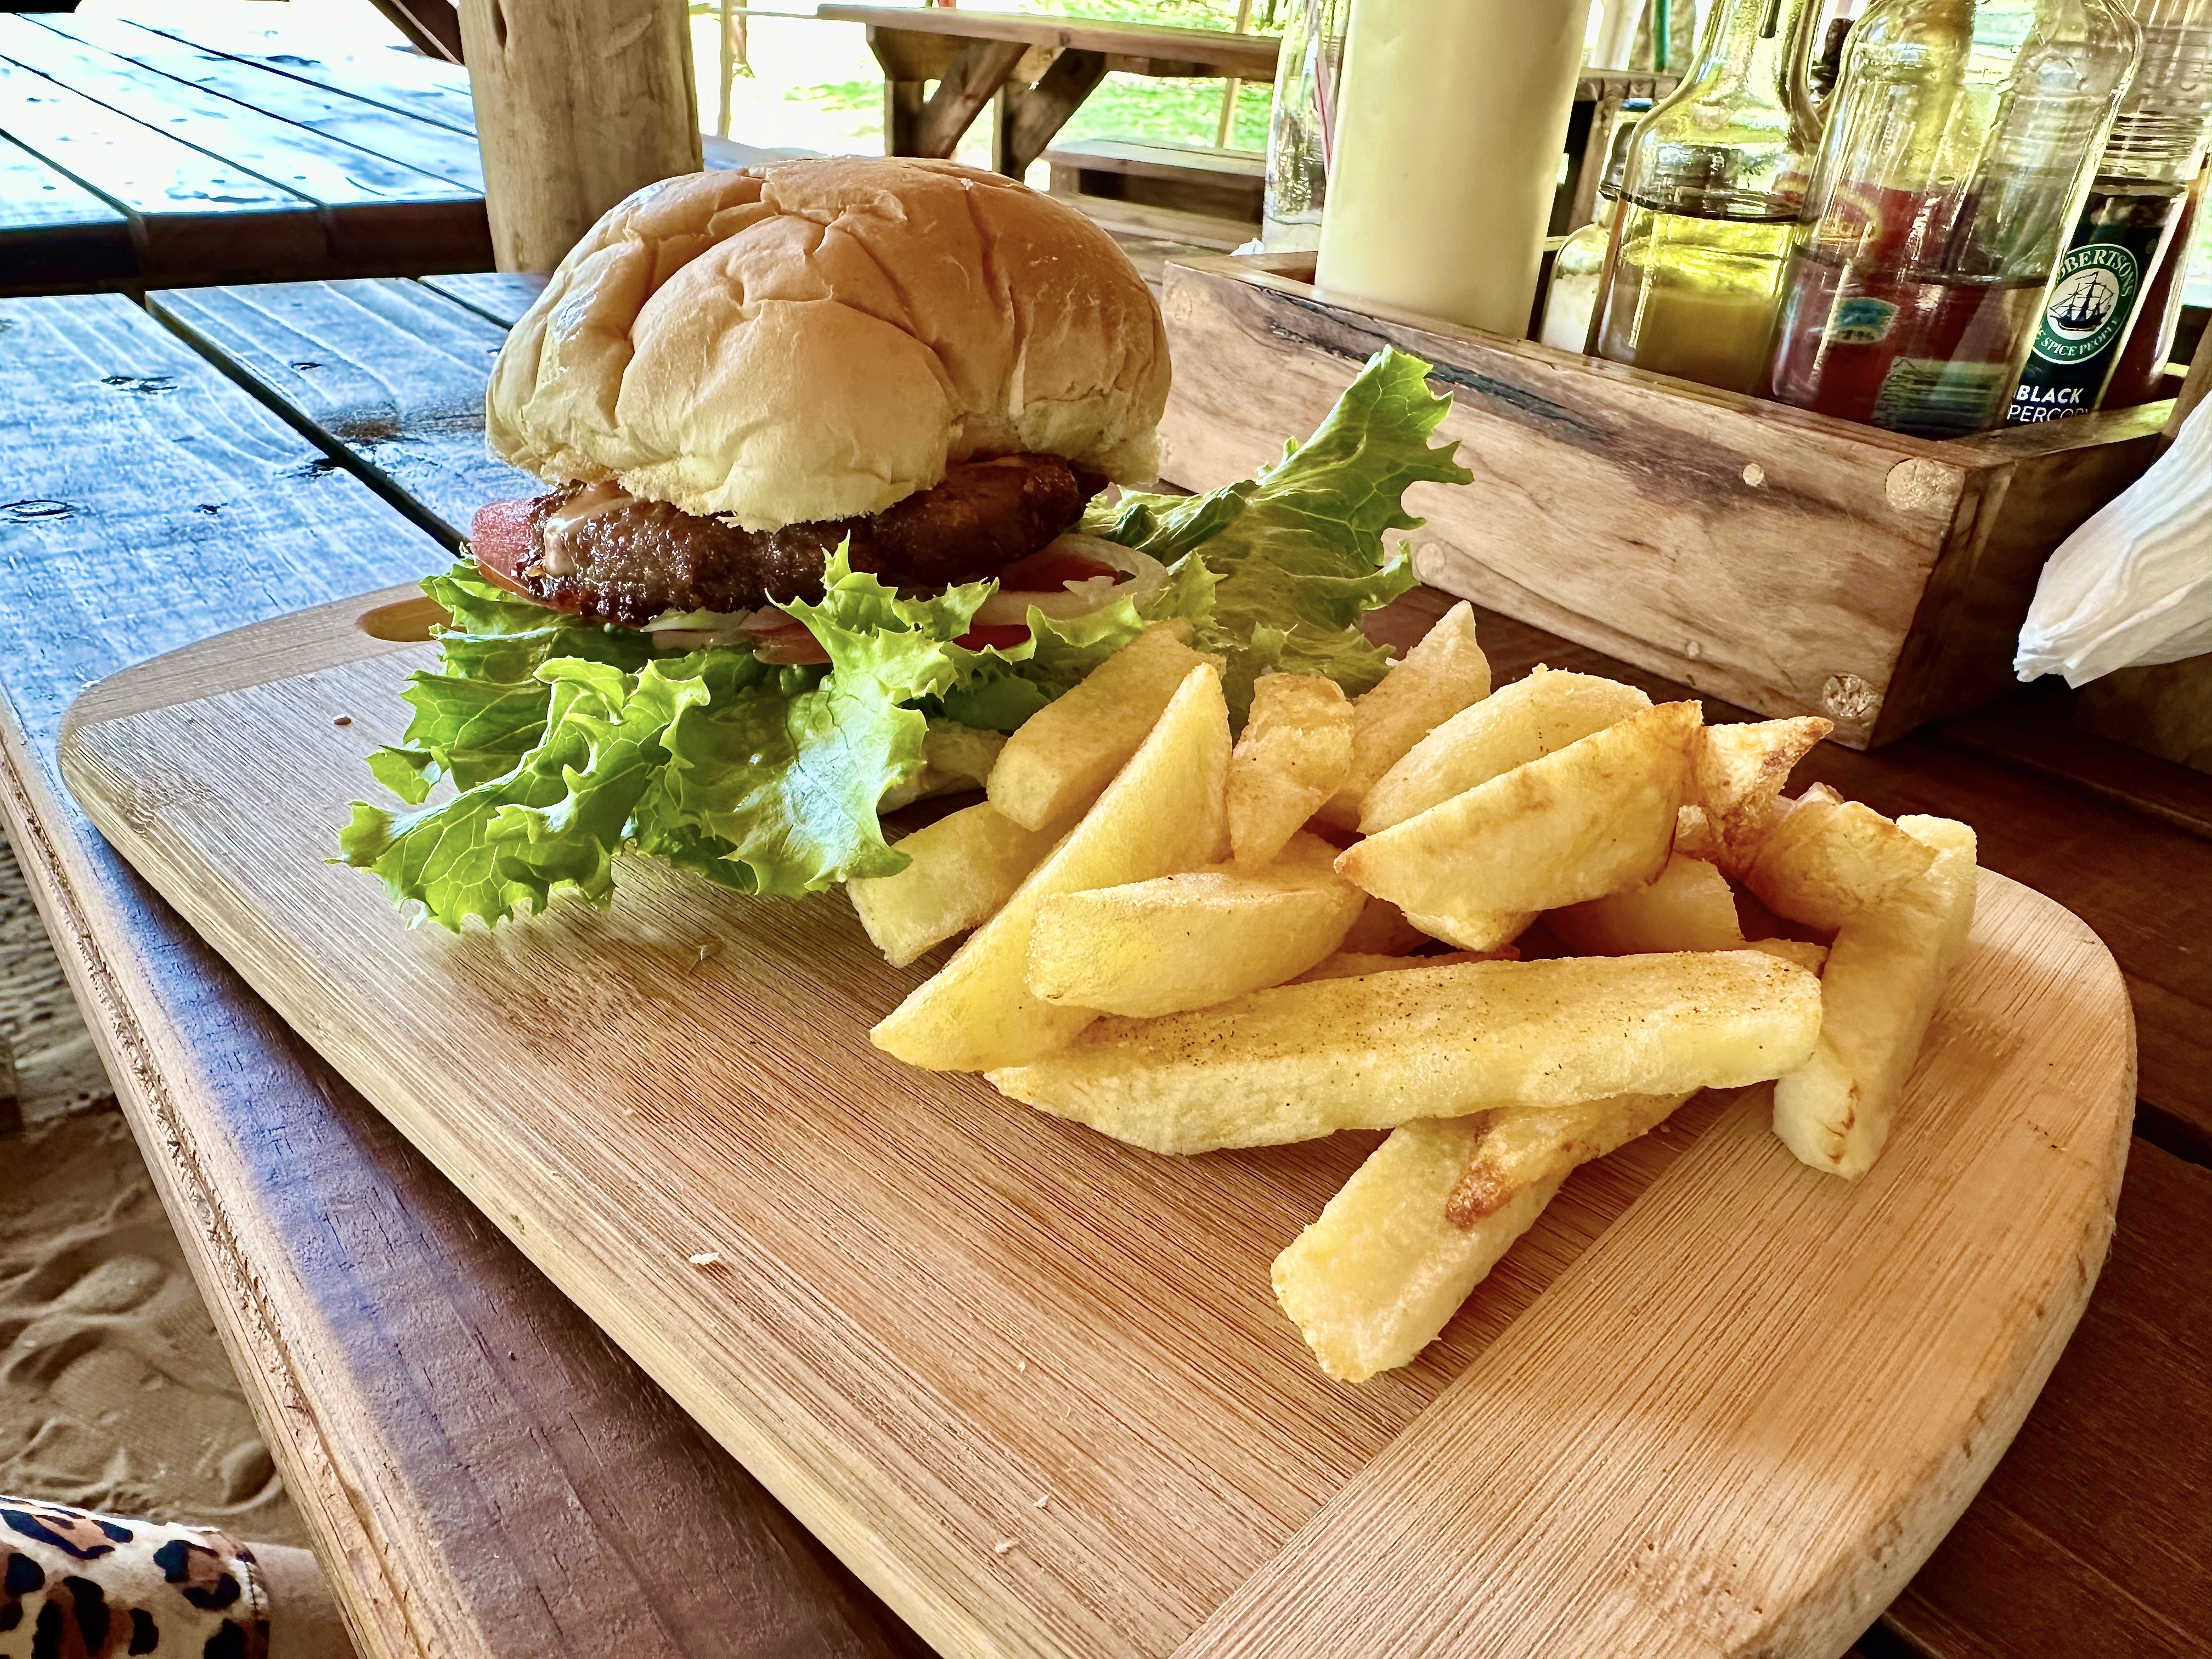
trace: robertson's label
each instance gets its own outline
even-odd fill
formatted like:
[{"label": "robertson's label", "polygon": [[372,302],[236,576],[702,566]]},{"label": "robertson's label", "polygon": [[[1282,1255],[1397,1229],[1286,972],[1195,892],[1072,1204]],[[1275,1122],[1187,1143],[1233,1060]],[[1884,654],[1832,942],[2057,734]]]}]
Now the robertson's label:
[{"label": "robertson's label", "polygon": [[2100,222],[2095,198],[2072,246],[2064,255],[2046,293],[2037,333],[2005,419],[2008,426],[2032,423],[2089,412],[2100,395],[2134,316],[2148,263],[2155,257],[2170,210],[2132,213],[2117,221]]},{"label": "robertson's label", "polygon": [[2100,241],[2074,247],[2064,257],[2047,296],[2032,355],[2053,365],[2076,365],[2100,356],[2115,343],[2131,316],[2134,299],[2141,285],[2141,269],[2135,252],[2120,243]]}]

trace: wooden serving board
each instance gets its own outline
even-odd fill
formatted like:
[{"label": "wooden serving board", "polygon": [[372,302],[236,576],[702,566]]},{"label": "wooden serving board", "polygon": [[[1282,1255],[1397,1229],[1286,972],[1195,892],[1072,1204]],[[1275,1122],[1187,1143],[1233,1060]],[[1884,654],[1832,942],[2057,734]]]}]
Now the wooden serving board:
[{"label": "wooden serving board", "polygon": [[398,736],[421,611],[398,589],[235,633],[137,667],[83,694],[61,741],[63,768],[93,819],[173,904],[559,1285],[922,1634],[951,1655],[1182,1656],[1838,1654],[1906,1582],[2001,1455],[2075,1324],[2104,1256],[2130,1122],[2134,1042],[2122,980],[2100,941],[2058,905],[1994,874],[1885,1159],[1856,1187],[1798,1166],[1768,1131],[1765,1090],[1695,1103],[1666,1129],[1581,1172],[1418,1364],[1359,1387],[1326,1380],[1272,1302],[1268,1264],[1357,1164],[1375,1136],[1178,1161],[1138,1152],[999,1098],[977,1079],[913,1072],[872,1048],[866,1032],[943,953],[901,972],[882,963],[841,897],[750,900],[642,863],[627,867],[611,912],[564,902],[532,922],[459,937],[404,925],[368,875],[325,863],[372,747]]}]

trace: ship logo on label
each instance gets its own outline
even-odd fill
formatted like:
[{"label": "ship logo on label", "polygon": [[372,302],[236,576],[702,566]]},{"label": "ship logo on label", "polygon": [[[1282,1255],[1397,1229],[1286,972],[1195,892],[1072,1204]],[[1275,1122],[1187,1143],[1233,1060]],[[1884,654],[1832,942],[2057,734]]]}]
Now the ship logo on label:
[{"label": "ship logo on label", "polygon": [[2112,344],[2128,321],[2139,278],[2139,269],[2131,251],[2112,243],[2094,243],[2069,250],[2047,297],[2034,348],[2034,355],[2053,363],[2075,363],[2096,356]]}]

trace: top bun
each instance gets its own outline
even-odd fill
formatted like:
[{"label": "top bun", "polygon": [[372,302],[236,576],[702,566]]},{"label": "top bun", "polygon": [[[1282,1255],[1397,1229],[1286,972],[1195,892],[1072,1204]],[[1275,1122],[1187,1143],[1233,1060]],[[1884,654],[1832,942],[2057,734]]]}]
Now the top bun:
[{"label": "top bun", "polygon": [[488,435],[497,454],[551,481],[617,482],[631,493],[757,530],[874,513],[942,480],[948,465],[979,456],[1050,453],[1126,483],[1152,477],[1170,365],[1159,309],[1126,254],[1082,213],[1012,179],[944,161],[838,157],[674,178],[639,191],[608,211],[562,262],[501,349],[487,393]]}]

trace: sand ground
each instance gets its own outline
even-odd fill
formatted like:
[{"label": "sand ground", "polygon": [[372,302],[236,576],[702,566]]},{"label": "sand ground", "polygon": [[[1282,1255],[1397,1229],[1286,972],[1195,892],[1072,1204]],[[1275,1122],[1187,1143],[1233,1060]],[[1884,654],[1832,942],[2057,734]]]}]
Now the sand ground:
[{"label": "sand ground", "polygon": [[100,1509],[220,1526],[245,1539],[306,1545],[306,1534],[267,1451],[30,902],[11,852],[0,839],[0,1052],[14,1055],[15,1109],[7,1109],[8,1066],[0,1063],[0,1492]]}]

